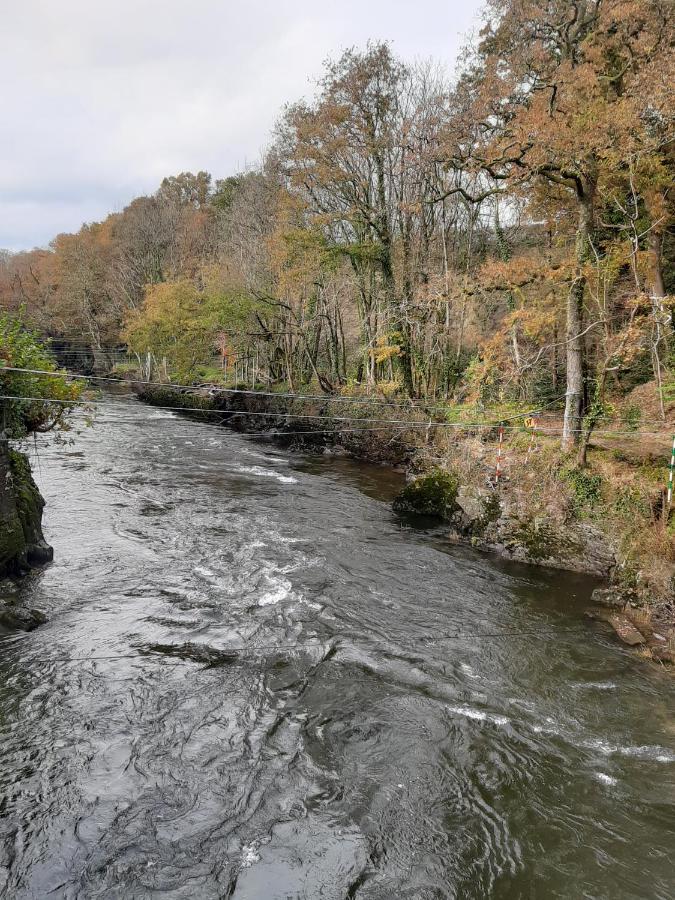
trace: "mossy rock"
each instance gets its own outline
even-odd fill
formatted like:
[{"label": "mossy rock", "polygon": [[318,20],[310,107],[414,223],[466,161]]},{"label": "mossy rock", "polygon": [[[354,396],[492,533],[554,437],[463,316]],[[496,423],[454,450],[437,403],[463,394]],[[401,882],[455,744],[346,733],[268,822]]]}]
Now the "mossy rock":
[{"label": "mossy rock", "polygon": [[10,450],[10,464],[13,482],[13,490],[17,511],[27,545],[39,544],[43,539],[41,524],[44,501],[33,479],[29,462],[25,455],[14,450]]},{"label": "mossy rock", "polygon": [[472,524],[472,530],[475,536],[482,536],[492,524],[498,521],[502,513],[502,509],[500,499],[496,491],[486,495],[482,500],[482,509],[481,514]]},{"label": "mossy rock", "polygon": [[25,541],[21,525],[16,515],[6,520],[3,515],[2,521],[0,521],[0,577],[13,568],[15,561],[21,558],[25,551]]},{"label": "mossy rock", "polygon": [[400,513],[431,517],[446,521],[451,521],[459,510],[457,499],[459,487],[459,480],[456,474],[439,469],[417,479],[406,486],[396,498],[393,503],[394,512]]},{"label": "mossy rock", "polygon": [[559,539],[559,535],[546,523],[532,520],[519,523],[513,534],[518,543],[522,545],[528,558],[535,562],[540,562],[547,559],[565,555],[564,550]]},{"label": "mossy rock", "polygon": [[188,410],[209,410],[214,408],[213,398],[207,394],[198,392],[196,389],[185,391],[169,386],[160,385],[143,387],[137,391],[138,396],[146,403],[157,406],[168,406]]},{"label": "mossy rock", "polygon": [[45,541],[42,533],[41,522],[44,502],[32,477],[29,462],[24,455],[8,447],[5,441],[0,446],[0,541],[0,575],[24,572],[29,568],[50,561],[53,557],[53,550]]}]

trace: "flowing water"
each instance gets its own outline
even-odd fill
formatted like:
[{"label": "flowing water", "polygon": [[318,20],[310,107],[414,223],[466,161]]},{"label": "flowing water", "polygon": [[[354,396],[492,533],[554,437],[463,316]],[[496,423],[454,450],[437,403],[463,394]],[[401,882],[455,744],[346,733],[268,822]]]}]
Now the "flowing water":
[{"label": "flowing water", "polygon": [[33,466],[48,504],[46,526],[56,563],[22,583],[20,601],[46,611],[50,622],[30,634],[0,635],[0,895],[10,898],[477,898],[672,898],[675,825],[675,680],[616,644],[582,613],[593,585],[587,580],[511,566],[448,544],[440,532],[403,528],[387,504],[401,479],[387,470],[333,458],[308,459],[248,437],[112,398],[97,424],[64,445],[45,438]]}]

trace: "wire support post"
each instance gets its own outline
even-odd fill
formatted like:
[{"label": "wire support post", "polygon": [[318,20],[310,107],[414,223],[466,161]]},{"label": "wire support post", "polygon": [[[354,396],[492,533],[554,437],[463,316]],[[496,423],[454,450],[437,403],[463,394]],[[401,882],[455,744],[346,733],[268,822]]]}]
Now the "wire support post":
[{"label": "wire support post", "polygon": [[669,470],[667,497],[668,510],[671,508],[673,495],[673,484],[675,468],[675,433],[673,437]]},{"label": "wire support post", "polygon": [[505,479],[505,467],[506,455],[504,451],[504,438],[505,428],[503,423],[499,425],[496,465],[494,475],[494,483],[495,487],[499,487],[500,483]]},{"label": "wire support post", "polygon": [[526,454],[525,461],[525,465],[528,465],[532,454],[538,450],[539,446],[537,442],[537,434],[538,423],[536,417],[530,417],[524,420],[524,423],[526,427],[531,429],[531,433],[530,440]]}]

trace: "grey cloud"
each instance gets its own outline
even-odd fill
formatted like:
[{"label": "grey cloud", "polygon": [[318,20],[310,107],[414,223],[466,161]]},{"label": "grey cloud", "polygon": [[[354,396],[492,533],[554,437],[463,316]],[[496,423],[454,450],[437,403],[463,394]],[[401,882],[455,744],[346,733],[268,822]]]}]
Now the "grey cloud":
[{"label": "grey cloud", "polygon": [[369,38],[391,40],[396,51],[408,59],[433,56],[451,66],[466,32],[477,24],[478,0],[459,4],[442,0],[370,0],[347,0],[331,6],[310,0],[234,3],[227,0],[121,0],[112,3],[94,3],[89,0],[24,0],[3,10],[0,34],[0,82],[3,86],[0,140],[0,247],[20,248],[45,244],[57,232],[72,229],[124,206],[135,194],[154,190],[164,175],[206,168],[219,178],[258,161],[283,104],[309,94],[324,60],[348,46],[364,44]]}]

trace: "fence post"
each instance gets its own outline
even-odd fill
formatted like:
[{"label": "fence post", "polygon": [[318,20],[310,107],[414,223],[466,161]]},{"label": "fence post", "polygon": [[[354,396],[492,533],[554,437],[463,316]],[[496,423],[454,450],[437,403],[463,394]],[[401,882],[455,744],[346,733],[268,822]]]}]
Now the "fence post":
[{"label": "fence post", "polygon": [[525,465],[528,464],[532,453],[535,449],[535,442],[537,426],[537,421],[535,417],[530,417],[525,420],[525,425],[531,428],[531,436],[525,460]]}]

